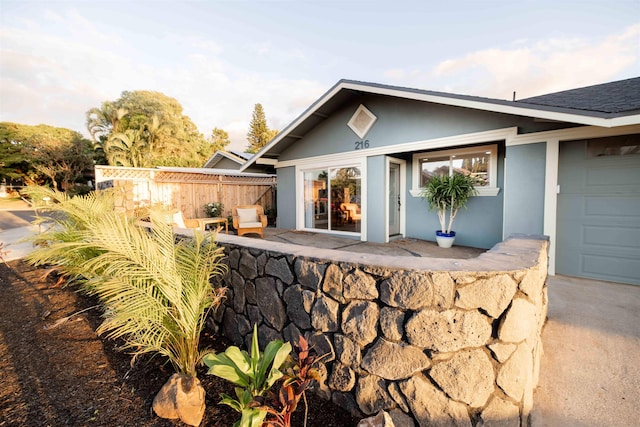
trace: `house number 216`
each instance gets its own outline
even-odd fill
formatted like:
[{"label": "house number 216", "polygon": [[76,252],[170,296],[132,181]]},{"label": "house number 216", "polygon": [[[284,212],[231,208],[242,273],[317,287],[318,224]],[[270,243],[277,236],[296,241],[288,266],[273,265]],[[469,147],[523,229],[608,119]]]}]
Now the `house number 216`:
[{"label": "house number 216", "polygon": [[369,148],[369,140],[363,140],[359,141],[355,141],[355,150],[357,150]]}]

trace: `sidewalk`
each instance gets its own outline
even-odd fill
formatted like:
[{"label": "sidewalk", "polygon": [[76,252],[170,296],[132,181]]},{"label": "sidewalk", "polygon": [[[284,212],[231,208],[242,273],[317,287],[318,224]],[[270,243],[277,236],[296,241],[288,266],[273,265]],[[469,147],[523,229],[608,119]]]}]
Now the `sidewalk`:
[{"label": "sidewalk", "polygon": [[0,232],[0,242],[4,243],[2,250],[7,253],[3,256],[4,261],[10,261],[22,258],[28,254],[33,248],[32,242],[22,242],[21,240],[26,237],[38,233],[39,227],[35,225],[30,225],[21,227],[13,228],[6,230]]},{"label": "sidewalk", "polygon": [[2,250],[7,253],[3,256],[4,261],[9,261],[21,258],[25,256],[31,251],[33,246],[30,242],[22,242],[23,238],[36,234],[39,230],[38,226],[31,225],[34,215],[33,209],[24,201],[17,199],[2,199],[0,206],[0,243],[3,243]]}]

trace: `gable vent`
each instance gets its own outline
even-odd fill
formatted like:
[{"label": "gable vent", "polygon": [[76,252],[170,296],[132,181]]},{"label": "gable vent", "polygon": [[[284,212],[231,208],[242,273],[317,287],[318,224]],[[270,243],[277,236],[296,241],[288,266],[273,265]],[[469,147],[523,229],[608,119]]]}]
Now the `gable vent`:
[{"label": "gable vent", "polygon": [[364,138],[367,133],[373,125],[377,119],[377,117],[363,105],[360,105],[357,109],[354,114],[349,121],[348,125],[353,132],[360,138]]}]

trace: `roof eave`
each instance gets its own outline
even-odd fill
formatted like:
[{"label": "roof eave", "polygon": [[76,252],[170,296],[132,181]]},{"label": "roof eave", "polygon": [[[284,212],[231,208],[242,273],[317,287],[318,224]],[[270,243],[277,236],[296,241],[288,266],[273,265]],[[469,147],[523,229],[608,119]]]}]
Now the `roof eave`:
[{"label": "roof eave", "polygon": [[640,114],[612,117],[606,117],[595,115],[581,114],[580,110],[563,109],[563,111],[553,107],[537,107],[533,104],[517,105],[517,102],[511,101],[496,100],[493,102],[483,101],[474,97],[458,95],[445,96],[407,88],[396,88],[382,85],[370,84],[343,79],[338,82],[256,154],[239,169],[243,171],[287,136],[290,131],[299,125],[318,110],[340,91],[345,90],[361,91],[373,94],[384,95],[440,104],[507,114],[515,115],[609,128],[634,124],[640,124]]}]

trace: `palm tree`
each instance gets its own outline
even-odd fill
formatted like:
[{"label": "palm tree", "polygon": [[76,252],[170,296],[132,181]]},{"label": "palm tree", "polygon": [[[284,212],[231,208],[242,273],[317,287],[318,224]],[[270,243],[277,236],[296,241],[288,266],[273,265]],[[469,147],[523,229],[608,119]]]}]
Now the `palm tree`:
[{"label": "palm tree", "polygon": [[92,108],[86,113],[87,119],[87,128],[93,139],[93,146],[98,163],[101,164],[106,160],[105,145],[112,133],[119,132],[123,118],[128,114],[128,110],[124,108],[116,108],[112,103],[104,102],[102,108]]},{"label": "palm tree", "polygon": [[112,132],[119,132],[119,126],[124,116],[128,115],[128,110],[124,108],[116,108],[112,103],[104,102],[102,108],[92,108],[87,113],[87,128],[93,139],[94,143],[98,143],[102,140],[107,138]]},{"label": "palm tree", "polygon": [[128,129],[123,132],[112,133],[104,145],[104,150],[107,161],[111,165],[130,167],[147,167],[151,166],[147,160],[145,142],[143,134],[140,130],[132,129]]},{"label": "palm tree", "polygon": [[157,208],[150,211],[150,229],[138,225],[138,220],[115,212],[111,196],[102,192],[71,198],[60,192],[41,188],[30,191],[36,198],[46,196],[55,203],[47,205],[43,218],[57,225],[38,237],[39,242],[46,241],[47,245],[41,245],[26,259],[34,265],[55,264],[65,274],[79,281],[84,292],[98,297],[105,310],[105,319],[98,329],[98,333],[124,340],[123,348],[132,352],[135,357],[148,353],[164,355],[178,372],[195,378],[197,365],[208,351],[198,349],[199,338],[208,312],[220,304],[225,288],[212,286],[211,280],[225,273],[226,267],[221,261],[223,253],[210,234],[196,233],[193,239],[176,240],[172,227],[168,222],[166,211]]}]

